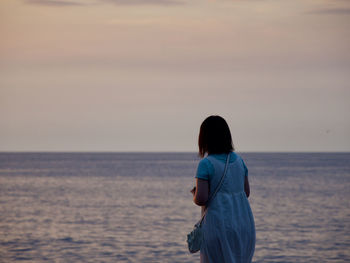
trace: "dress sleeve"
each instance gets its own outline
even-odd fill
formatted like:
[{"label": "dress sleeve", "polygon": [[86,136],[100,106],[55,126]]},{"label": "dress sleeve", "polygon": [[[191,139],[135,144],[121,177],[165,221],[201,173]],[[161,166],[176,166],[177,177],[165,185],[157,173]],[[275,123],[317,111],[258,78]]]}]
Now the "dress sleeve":
[{"label": "dress sleeve", "polygon": [[245,164],[243,160],[242,159],[243,168],[244,166],[245,176],[248,176],[248,169]]},{"label": "dress sleeve", "polygon": [[198,165],[197,172],[195,178],[203,179],[204,180],[209,180],[211,174],[212,175],[214,171],[214,168],[210,162],[207,158],[205,158],[201,160]]}]

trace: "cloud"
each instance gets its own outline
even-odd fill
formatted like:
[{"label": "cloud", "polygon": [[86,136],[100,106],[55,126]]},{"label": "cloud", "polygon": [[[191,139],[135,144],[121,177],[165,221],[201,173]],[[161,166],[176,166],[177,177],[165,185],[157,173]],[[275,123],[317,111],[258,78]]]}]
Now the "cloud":
[{"label": "cloud", "polygon": [[350,8],[326,8],[328,9],[323,9],[315,10],[307,12],[308,14],[312,14],[329,15],[350,15]]},{"label": "cloud", "polygon": [[30,4],[46,5],[49,6],[77,6],[84,5],[83,3],[75,1],[57,0],[27,0],[26,2]]},{"label": "cloud", "polygon": [[184,2],[176,0],[104,0],[104,2],[107,2],[112,3],[118,5],[166,5],[180,5],[184,4]]},{"label": "cloud", "polygon": [[74,0],[24,0],[27,2],[25,3],[41,5],[64,7],[62,6],[81,6],[89,4],[97,4],[108,3],[118,5],[156,5],[165,6],[176,5],[180,5],[184,4],[184,2],[180,0],[97,0],[94,2]]}]

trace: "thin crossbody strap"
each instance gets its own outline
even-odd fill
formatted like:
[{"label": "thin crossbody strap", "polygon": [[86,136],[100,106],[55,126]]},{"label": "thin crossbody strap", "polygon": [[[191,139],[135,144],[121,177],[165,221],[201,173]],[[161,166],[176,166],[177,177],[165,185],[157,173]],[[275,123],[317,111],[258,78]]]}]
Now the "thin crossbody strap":
[{"label": "thin crossbody strap", "polygon": [[207,209],[210,203],[215,197],[217,193],[221,187],[222,184],[225,176],[226,175],[229,161],[230,154],[228,154],[226,160],[225,169],[224,167],[224,172],[214,192],[209,198],[206,205],[207,207],[203,214],[201,218],[200,223],[201,224],[204,218],[207,211]]}]

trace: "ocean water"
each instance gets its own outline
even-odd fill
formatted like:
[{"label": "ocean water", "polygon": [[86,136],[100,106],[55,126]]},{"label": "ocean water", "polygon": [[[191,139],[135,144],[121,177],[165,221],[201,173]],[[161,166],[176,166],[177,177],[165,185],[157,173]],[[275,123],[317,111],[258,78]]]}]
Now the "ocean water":
[{"label": "ocean water", "polygon": [[[193,204],[190,190],[193,185],[198,157],[191,153],[0,153],[0,262],[173,262],[199,262],[199,254],[191,254],[187,251],[186,236],[200,216],[200,209]],[[251,192],[250,200],[256,223],[257,239],[254,262],[350,262],[350,153],[241,153],[249,169]]]}]

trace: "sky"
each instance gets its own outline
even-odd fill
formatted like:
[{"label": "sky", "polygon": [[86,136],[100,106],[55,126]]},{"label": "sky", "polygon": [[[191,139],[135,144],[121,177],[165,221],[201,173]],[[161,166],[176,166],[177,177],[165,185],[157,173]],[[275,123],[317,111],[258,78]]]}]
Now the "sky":
[{"label": "sky", "polygon": [[350,151],[350,0],[109,0],[0,0],[0,151],[197,151],[197,140],[200,124],[208,115],[219,115],[225,118],[230,127],[236,150],[242,152]]}]

